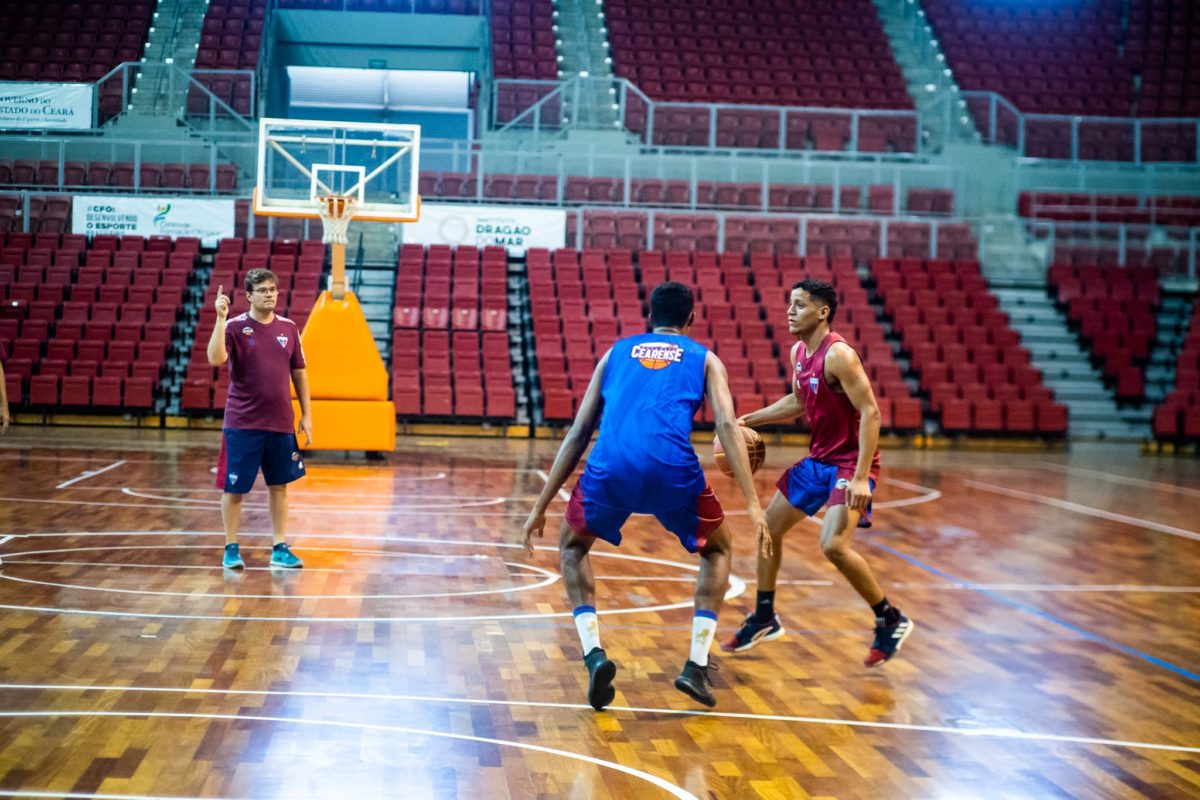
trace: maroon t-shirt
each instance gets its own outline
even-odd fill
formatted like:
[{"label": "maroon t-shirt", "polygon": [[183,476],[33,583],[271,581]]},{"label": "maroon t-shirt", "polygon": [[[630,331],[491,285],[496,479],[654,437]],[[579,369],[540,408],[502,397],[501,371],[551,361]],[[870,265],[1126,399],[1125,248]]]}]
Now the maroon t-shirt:
[{"label": "maroon t-shirt", "polygon": [[291,398],[291,371],[306,366],[297,326],[289,319],[276,315],[270,323],[265,324],[255,321],[247,312],[227,320],[225,344],[229,358],[230,382],[223,422],[223,428],[295,433],[295,421]]},{"label": "maroon t-shirt", "polygon": [[[797,349],[794,370],[793,390],[803,405],[811,428],[810,457],[821,462],[852,470],[856,468],[859,452],[859,433],[860,414],[846,395],[830,386],[825,377],[825,357],[833,343],[846,341],[838,334],[830,331],[812,355],[807,354],[803,342]],[[879,473],[880,457],[877,449],[873,456],[871,474]]]}]

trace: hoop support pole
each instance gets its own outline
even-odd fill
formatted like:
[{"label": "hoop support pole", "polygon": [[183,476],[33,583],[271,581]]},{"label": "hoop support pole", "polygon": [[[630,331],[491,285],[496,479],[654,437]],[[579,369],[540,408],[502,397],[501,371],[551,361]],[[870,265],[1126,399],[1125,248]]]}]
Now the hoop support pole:
[{"label": "hoop support pole", "polygon": [[332,267],[331,284],[331,295],[334,300],[340,301],[344,299],[346,287],[345,264],[345,244],[331,243],[331,263]]}]

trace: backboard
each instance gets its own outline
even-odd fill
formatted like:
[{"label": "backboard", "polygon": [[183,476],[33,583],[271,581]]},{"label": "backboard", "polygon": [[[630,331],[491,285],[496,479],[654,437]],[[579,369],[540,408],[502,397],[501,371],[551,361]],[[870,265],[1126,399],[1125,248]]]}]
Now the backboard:
[{"label": "backboard", "polygon": [[254,213],[265,216],[318,217],[318,197],[333,195],[355,196],[354,220],[404,222],[418,219],[420,207],[418,184],[421,127],[412,125],[261,118],[259,131],[257,177],[254,198]]}]

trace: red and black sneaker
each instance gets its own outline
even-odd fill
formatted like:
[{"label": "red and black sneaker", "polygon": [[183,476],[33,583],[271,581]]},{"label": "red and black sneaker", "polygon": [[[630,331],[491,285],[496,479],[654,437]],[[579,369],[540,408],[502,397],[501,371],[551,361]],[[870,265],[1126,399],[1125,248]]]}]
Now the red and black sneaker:
[{"label": "red and black sneaker", "polygon": [[742,652],[751,648],[762,642],[770,641],[782,637],[785,633],[778,614],[774,614],[771,620],[765,623],[756,622],[754,618],[754,612],[746,617],[742,625],[735,633],[720,644],[722,650],[729,652]]},{"label": "red and black sneaker", "polygon": [[905,641],[912,632],[915,626],[913,622],[902,614],[894,625],[885,625],[883,618],[877,618],[874,641],[863,663],[868,667],[875,667],[891,659],[900,649]]}]

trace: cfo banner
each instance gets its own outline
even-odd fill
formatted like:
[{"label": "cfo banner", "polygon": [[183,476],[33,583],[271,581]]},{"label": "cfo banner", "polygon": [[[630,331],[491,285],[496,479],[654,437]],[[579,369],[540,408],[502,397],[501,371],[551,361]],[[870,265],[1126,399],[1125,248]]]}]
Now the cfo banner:
[{"label": "cfo banner", "polygon": [[73,233],[93,236],[98,234],[151,236],[155,235],[199,237],[205,246],[215,246],[220,238],[234,237],[235,233],[235,201],[231,199],[199,199],[172,197],[162,198],[138,196],[100,196],[76,195],[73,202]]},{"label": "cfo banner", "polygon": [[93,128],[93,106],[94,88],[93,84],[34,83],[0,82],[0,129],[49,129],[84,130]]},{"label": "cfo banner", "polygon": [[522,207],[443,204],[421,204],[421,218],[416,222],[403,224],[403,239],[405,243],[487,246],[505,246],[510,255],[523,255],[527,249],[533,247],[554,249],[565,247],[566,215],[565,211]]}]

